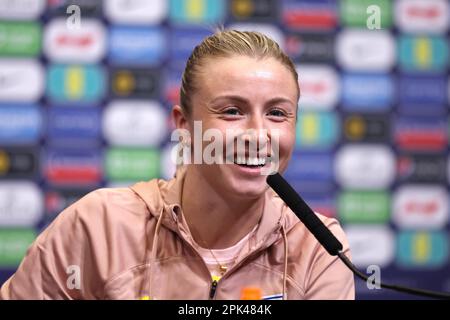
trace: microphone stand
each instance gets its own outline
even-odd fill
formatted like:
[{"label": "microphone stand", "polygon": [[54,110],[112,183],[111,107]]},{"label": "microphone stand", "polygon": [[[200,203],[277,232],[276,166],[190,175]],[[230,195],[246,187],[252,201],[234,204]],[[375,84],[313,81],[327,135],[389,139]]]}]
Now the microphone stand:
[{"label": "microphone stand", "polygon": [[[267,183],[280,197],[286,204],[303,223],[330,255],[339,257],[342,262],[360,279],[367,281],[368,277],[356,268],[353,264],[342,251],[342,245],[339,241],[323,223],[300,196],[279,173],[267,176]],[[440,299],[450,299],[450,293],[425,290],[390,284],[380,283],[380,287],[405,293]]]}]

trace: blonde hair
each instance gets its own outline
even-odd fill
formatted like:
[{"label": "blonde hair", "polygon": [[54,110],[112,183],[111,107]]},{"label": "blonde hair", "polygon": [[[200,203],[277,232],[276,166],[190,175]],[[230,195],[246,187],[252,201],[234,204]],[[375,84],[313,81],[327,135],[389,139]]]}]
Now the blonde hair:
[{"label": "blonde hair", "polygon": [[235,55],[241,55],[251,57],[258,59],[269,58],[273,58],[278,61],[290,71],[295,81],[298,82],[298,75],[294,65],[290,58],[282,51],[277,43],[262,33],[257,32],[230,30],[219,31],[203,40],[200,44],[196,46],[188,59],[183,73],[180,91],[180,104],[184,111],[189,115],[191,108],[191,96],[196,89],[195,85],[196,76],[204,60],[215,57],[231,57]]}]

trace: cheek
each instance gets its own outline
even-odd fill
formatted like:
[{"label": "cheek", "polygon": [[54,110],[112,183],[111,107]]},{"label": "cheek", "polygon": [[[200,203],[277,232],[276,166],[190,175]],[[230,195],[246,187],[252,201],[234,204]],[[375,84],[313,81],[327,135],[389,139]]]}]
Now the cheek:
[{"label": "cheek", "polygon": [[295,134],[290,133],[281,138],[280,139],[279,155],[280,157],[279,172],[283,173],[287,168],[291,159],[292,154],[295,147]]},{"label": "cheek", "polygon": [[201,121],[202,125],[203,132],[209,129],[218,130],[224,133],[225,134],[226,129],[228,129],[232,127],[230,124],[223,121],[222,120],[208,117],[203,117],[205,118],[198,120]]},{"label": "cheek", "polygon": [[279,143],[279,147],[280,157],[284,158],[290,155],[293,151],[295,146],[296,134],[296,129],[295,125],[289,125],[284,128],[280,129]]},{"label": "cheek", "polygon": [[290,157],[294,149],[295,145],[295,135],[294,137],[290,137],[282,140],[280,143],[280,157],[283,158]]}]

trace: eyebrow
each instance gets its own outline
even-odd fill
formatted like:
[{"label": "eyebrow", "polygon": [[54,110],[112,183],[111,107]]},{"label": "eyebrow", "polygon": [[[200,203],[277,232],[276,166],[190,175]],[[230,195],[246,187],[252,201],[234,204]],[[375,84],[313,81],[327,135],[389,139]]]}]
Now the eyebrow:
[{"label": "eyebrow", "polygon": [[[216,103],[221,100],[230,100],[242,103],[249,104],[250,104],[250,100],[244,97],[236,95],[222,95],[224,96],[219,96],[210,101],[210,105]],[[266,105],[271,104],[284,103],[288,103],[294,106],[295,106],[290,99],[282,97],[276,97],[269,100],[264,104]]]}]

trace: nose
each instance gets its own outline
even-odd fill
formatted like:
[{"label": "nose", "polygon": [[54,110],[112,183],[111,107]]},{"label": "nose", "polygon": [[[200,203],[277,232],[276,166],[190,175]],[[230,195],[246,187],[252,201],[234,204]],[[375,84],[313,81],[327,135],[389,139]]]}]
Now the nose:
[{"label": "nose", "polygon": [[256,147],[259,154],[262,151],[266,151],[267,146],[270,136],[270,132],[269,134],[266,124],[265,126],[264,116],[259,114],[253,114],[249,118],[247,122],[246,129],[242,135],[241,138],[245,143],[247,145]]}]

